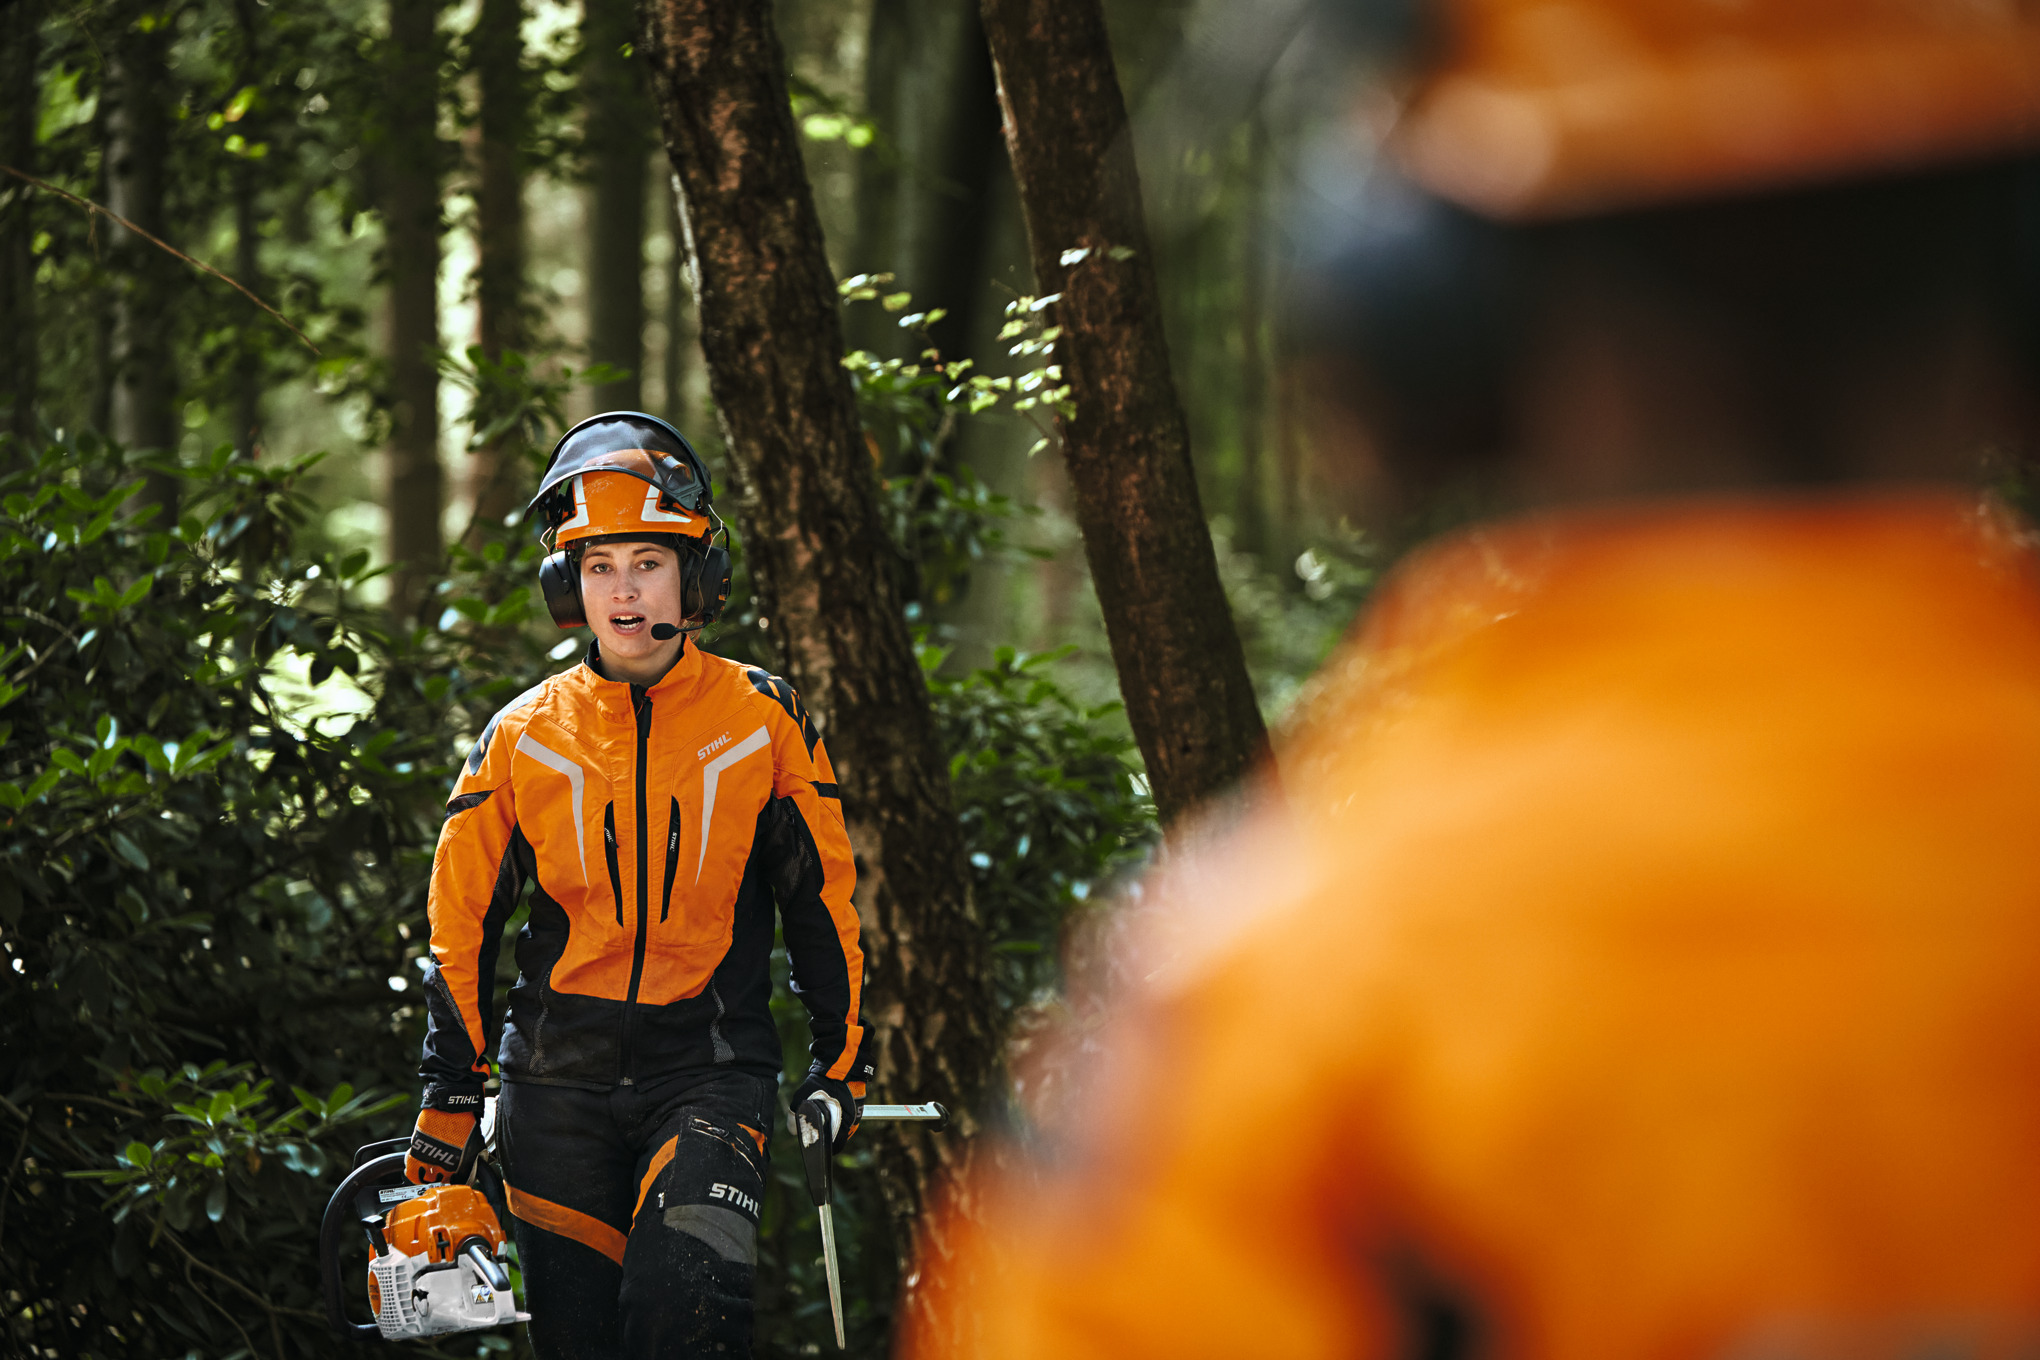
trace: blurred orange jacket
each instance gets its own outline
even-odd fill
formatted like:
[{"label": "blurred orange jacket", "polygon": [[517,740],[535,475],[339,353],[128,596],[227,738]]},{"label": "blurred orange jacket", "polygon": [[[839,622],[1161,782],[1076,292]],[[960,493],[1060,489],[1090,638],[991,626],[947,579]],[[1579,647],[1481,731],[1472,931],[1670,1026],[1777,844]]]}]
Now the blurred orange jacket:
[{"label": "blurred orange jacket", "polygon": [[1080,1083],[1008,1172],[980,1183],[982,1217],[936,1223],[909,1357],[1330,1357],[1473,1354],[1522,1357],[2011,1355],[2040,1344],[2040,582],[2023,527],[1967,501],[1923,496],[1576,513],[1465,533],[1401,569],[1292,731],[1283,768],[1286,797],[1147,885],[1154,909],[1117,960],[1129,982],[1087,1035]]}]

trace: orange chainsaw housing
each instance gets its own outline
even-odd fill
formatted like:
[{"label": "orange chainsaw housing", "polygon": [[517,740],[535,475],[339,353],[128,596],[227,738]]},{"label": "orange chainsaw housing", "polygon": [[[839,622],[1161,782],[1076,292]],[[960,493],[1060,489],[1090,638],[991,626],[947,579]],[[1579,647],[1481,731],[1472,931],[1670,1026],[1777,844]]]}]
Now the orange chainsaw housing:
[{"label": "orange chainsaw housing", "polygon": [[[496,1215],[482,1193],[466,1185],[438,1185],[396,1205],[386,1216],[384,1233],[390,1249],[407,1256],[425,1255],[434,1263],[452,1262],[469,1239],[479,1238],[486,1242],[492,1258],[500,1251],[505,1238]],[[368,1290],[371,1308],[380,1315],[380,1295],[371,1277]]]}]

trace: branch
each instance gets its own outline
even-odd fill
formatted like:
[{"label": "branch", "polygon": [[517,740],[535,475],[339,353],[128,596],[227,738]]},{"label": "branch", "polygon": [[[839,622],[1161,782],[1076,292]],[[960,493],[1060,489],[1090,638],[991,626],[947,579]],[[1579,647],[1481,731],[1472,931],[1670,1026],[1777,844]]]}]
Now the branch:
[{"label": "branch", "polygon": [[127,219],[96,203],[8,165],[0,164],[0,170],[44,191],[54,194],[87,210],[105,217],[189,265],[222,280],[275,319],[301,341],[316,358],[321,354],[317,346],[280,313],[239,282],[217,269],[184,253]]},{"label": "branch", "polygon": [[47,1099],[73,1104],[90,1104],[104,1107],[135,1119],[143,1119],[147,1117],[142,1111],[96,1096],[82,1094],[49,1092],[44,1094]]},{"label": "branch", "polygon": [[[8,606],[0,608],[0,615],[22,617],[58,629],[76,648],[77,636],[71,629],[58,620],[38,611],[23,607]],[[30,665],[7,681],[18,688],[25,685],[26,679],[42,666],[47,659],[55,653],[53,645],[36,656]]]},{"label": "branch", "polygon": [[213,1276],[247,1297],[256,1305],[272,1316],[291,1317],[321,1321],[323,1316],[308,1310],[274,1305],[259,1293],[240,1281],[197,1257],[179,1238],[175,1229],[169,1229],[160,1233],[160,1240],[166,1241],[182,1255],[189,1264]]},{"label": "branch", "polygon": [[[192,1265],[203,1265],[187,1251],[184,1251],[187,1263],[185,1274],[186,1285],[202,1300],[221,1314],[240,1336],[249,1355],[260,1360],[259,1354],[253,1344],[252,1340],[233,1313],[204,1291],[192,1276]],[[184,1250],[172,1237],[172,1244]]]}]

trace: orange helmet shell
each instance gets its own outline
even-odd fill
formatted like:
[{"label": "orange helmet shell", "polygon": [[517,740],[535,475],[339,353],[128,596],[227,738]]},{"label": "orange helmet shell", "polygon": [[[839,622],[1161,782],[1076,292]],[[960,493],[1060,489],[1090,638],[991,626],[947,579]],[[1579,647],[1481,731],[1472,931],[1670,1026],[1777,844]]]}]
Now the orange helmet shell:
[{"label": "orange helmet shell", "polygon": [[1443,50],[1391,140],[1405,169],[1429,190],[1494,218],[1563,217],[1712,194],[1771,189],[1864,173],[1891,172],[2040,146],[2040,7],[2028,0],[1952,3],[1941,0],[1764,0],[1703,4],[1688,0],[1442,0]]},{"label": "orange helmet shell", "polygon": [[587,471],[571,478],[572,510],[554,529],[554,545],[561,549],[578,540],[607,535],[628,534],[676,534],[700,538],[710,531],[708,516],[691,512],[663,493],[649,477],[650,456],[641,450],[630,450],[606,456],[623,463],[634,455],[648,465],[644,474],[630,469]]}]

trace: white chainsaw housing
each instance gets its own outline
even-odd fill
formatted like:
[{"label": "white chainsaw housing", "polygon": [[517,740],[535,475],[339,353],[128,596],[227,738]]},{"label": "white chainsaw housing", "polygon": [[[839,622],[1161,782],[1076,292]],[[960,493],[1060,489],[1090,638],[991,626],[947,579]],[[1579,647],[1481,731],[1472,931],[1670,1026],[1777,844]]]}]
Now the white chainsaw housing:
[{"label": "white chainsaw housing", "polygon": [[375,1319],[383,1337],[390,1340],[425,1337],[527,1321],[530,1316],[517,1310],[512,1290],[494,1290],[464,1257],[448,1263],[433,1263],[427,1255],[406,1256],[393,1250],[371,1260],[370,1279],[379,1301]]}]

